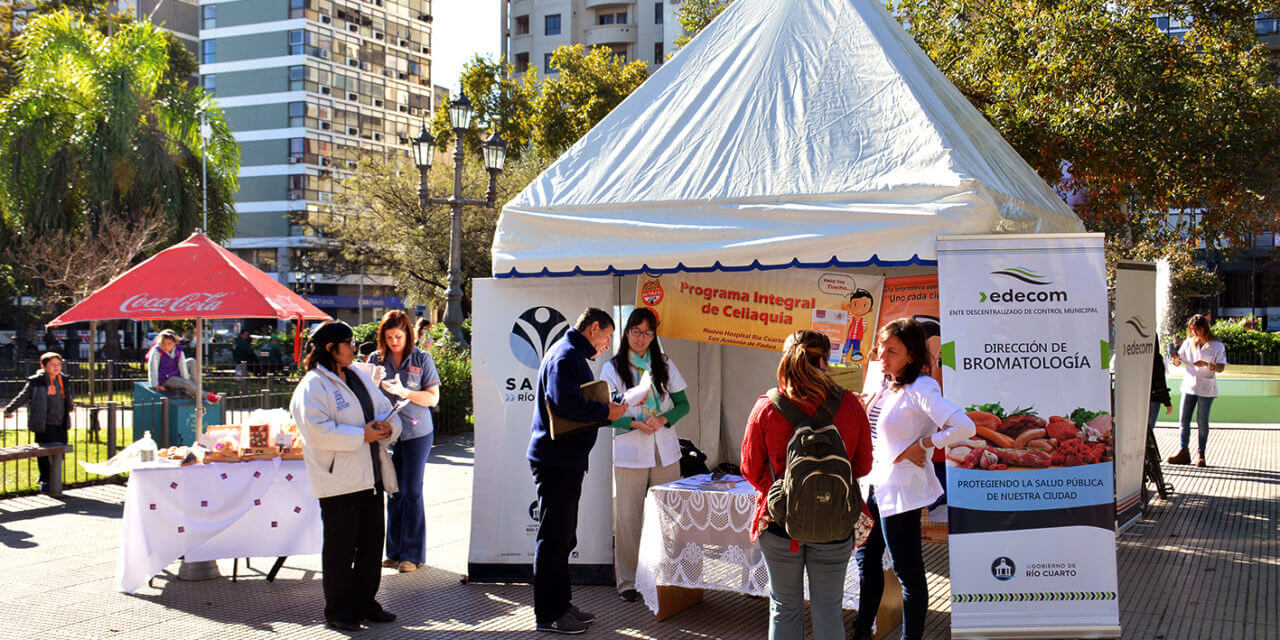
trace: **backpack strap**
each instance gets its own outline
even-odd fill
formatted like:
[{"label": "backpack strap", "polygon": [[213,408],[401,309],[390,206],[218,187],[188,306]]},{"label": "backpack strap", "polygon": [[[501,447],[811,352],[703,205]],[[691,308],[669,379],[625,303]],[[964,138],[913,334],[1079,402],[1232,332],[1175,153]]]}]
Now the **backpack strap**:
[{"label": "backpack strap", "polygon": [[[844,390],[837,385],[830,389],[823,403],[812,416],[807,415],[775,387],[768,390],[767,395],[772,405],[795,427],[812,425],[831,421],[839,410],[843,397]],[[776,480],[776,472],[770,459],[769,464],[772,477]]]}]

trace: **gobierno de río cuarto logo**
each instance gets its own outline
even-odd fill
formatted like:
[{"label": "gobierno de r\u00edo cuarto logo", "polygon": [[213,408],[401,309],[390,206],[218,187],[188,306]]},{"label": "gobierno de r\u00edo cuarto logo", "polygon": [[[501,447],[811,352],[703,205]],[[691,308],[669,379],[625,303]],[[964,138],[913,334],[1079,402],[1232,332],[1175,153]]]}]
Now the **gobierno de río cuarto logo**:
[{"label": "gobierno de r\u00edo cuarto logo", "polygon": [[[1063,302],[1068,302],[1068,293],[1064,290],[1025,290],[1011,286],[1005,290],[979,291],[980,303]],[[1046,276],[1024,267],[1009,267],[989,273],[993,276],[999,276],[1010,279],[1020,283],[1043,287],[1053,284]]]},{"label": "gobierno de r\u00edo cuarto logo", "polygon": [[546,306],[536,306],[526,310],[519,315],[513,325],[509,338],[509,342],[512,354],[520,363],[531,369],[538,369],[542,358],[548,347],[561,337],[570,328],[564,315],[554,308]]}]

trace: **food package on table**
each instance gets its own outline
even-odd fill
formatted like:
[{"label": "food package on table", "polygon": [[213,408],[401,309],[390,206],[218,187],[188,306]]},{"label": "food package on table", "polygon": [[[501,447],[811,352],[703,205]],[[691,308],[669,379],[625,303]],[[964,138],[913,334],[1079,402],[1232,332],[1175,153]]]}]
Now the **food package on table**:
[{"label": "food package on table", "polygon": [[210,425],[198,439],[200,444],[206,451],[203,462],[239,462],[241,458],[240,451],[244,445],[244,436],[245,430],[243,425]]},{"label": "food package on table", "polygon": [[301,447],[283,447],[279,448],[281,460],[303,460],[303,453]]},{"label": "food package on table", "polygon": [[270,446],[270,442],[271,428],[269,424],[265,423],[256,424],[251,422],[247,426],[247,447],[254,449],[264,449]]},{"label": "food package on table", "polygon": [[[296,438],[296,426],[292,437],[282,437],[282,434],[289,434],[288,429],[293,423],[291,415],[287,409],[258,409],[251,413],[246,422],[250,427],[249,442],[248,446],[254,447],[279,445],[280,446],[291,446]],[[264,424],[266,428],[266,441],[262,442],[262,436],[254,434],[253,430]]]},{"label": "food package on table", "polygon": [[241,459],[246,461],[251,460],[267,460],[275,458],[279,455],[279,449],[273,446],[271,447],[250,447],[241,450]]}]

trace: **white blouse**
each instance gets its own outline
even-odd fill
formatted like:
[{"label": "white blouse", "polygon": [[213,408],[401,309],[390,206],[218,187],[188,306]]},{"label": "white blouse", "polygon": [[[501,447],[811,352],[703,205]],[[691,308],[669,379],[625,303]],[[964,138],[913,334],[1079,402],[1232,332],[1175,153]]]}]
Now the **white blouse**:
[{"label": "white blouse", "polygon": [[[613,439],[613,463],[615,467],[630,468],[651,468],[657,466],[667,466],[678,462],[680,458],[679,437],[673,425],[660,429],[651,435],[637,428],[624,433],[615,433]],[[659,399],[660,413],[670,410],[674,405],[668,394],[684,391],[688,386],[678,369],[670,359],[663,355],[668,371],[667,393],[662,394]],[[603,368],[600,376],[609,385],[611,392],[621,393],[626,391],[611,359]],[[629,406],[626,415],[636,420],[642,420],[642,406]],[[638,381],[642,374],[636,367],[631,366],[632,379]]]},{"label": "white blouse", "polygon": [[961,409],[943,397],[938,383],[929,376],[922,375],[913,382],[897,390],[887,384],[870,403],[881,402],[881,410],[873,429],[873,464],[871,472],[861,481],[875,488],[875,498],[882,517],[893,515],[929,505],[942,495],[943,489],[929,461],[932,455],[932,448],[926,449],[925,466],[921,467],[908,460],[893,463],[904,450],[928,435],[934,446],[950,446],[976,435],[976,426]]},{"label": "white blouse", "polygon": [[1227,364],[1224,343],[1214,340],[1200,346],[1196,346],[1194,338],[1186,338],[1178,351],[1178,357],[1182,362],[1185,372],[1180,386],[1181,394],[1191,394],[1203,397],[1215,397],[1219,394],[1216,382],[1216,374],[1211,367],[1197,367],[1194,362],[1203,361],[1213,364]]}]

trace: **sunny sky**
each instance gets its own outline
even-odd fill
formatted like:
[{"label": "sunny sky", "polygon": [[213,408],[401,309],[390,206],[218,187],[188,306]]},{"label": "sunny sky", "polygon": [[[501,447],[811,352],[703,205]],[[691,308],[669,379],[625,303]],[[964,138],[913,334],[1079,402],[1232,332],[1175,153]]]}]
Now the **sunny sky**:
[{"label": "sunny sky", "polygon": [[452,96],[456,92],[458,77],[464,63],[478,53],[496,58],[500,50],[499,12],[500,0],[434,0],[432,4],[433,17],[432,52],[432,74],[434,83],[448,88]]}]

